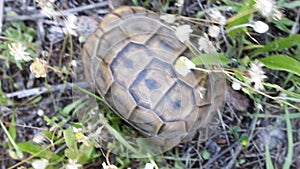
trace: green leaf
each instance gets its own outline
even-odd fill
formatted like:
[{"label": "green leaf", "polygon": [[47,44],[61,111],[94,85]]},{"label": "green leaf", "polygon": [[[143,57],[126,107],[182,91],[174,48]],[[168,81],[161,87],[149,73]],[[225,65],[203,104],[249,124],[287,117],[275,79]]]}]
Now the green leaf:
[{"label": "green leaf", "polygon": [[81,152],[80,154],[82,155],[78,161],[81,164],[85,164],[90,161],[90,160],[100,156],[102,155],[96,153],[94,148],[93,146],[89,146],[87,147],[86,145],[82,144],[80,147],[80,152]]},{"label": "green leaf", "polygon": [[104,121],[106,127],[111,134],[123,145],[129,150],[136,154],[139,154],[137,150],[132,146],[130,144],[122,135],[111,126],[108,123]]},{"label": "green leaf", "polygon": [[67,129],[63,131],[64,135],[64,137],[67,147],[71,150],[73,150],[78,153],[78,151],[77,142],[73,131],[71,127],[67,128]]},{"label": "green leaf", "polygon": [[31,101],[27,104],[34,105],[40,102],[43,98],[42,96],[37,96],[39,97],[35,97],[33,100],[29,100]]},{"label": "green leaf", "polygon": [[224,66],[227,65],[233,61],[225,57],[226,56],[222,53],[210,53],[208,54],[203,54],[193,58],[191,60],[194,64],[199,65],[218,65],[220,64]]},{"label": "green leaf", "polygon": [[65,115],[69,115],[71,111],[77,107],[82,103],[82,100],[80,99],[78,100],[74,102],[73,102],[65,107],[62,111],[62,114]]},{"label": "green leaf", "polygon": [[9,127],[9,130],[8,130],[11,137],[14,141],[16,140],[17,136],[15,122],[15,114],[13,114],[12,117]]},{"label": "green leaf", "polygon": [[300,43],[300,36],[299,34],[295,34],[285,38],[277,39],[261,48],[258,49],[251,53],[252,56],[256,56],[264,52],[268,52],[281,50],[292,47],[293,46],[298,45],[299,47]]},{"label": "green leaf", "polygon": [[64,151],[66,157],[72,159],[76,159],[78,156],[79,155],[77,151],[72,150],[68,148]]},{"label": "green leaf", "polygon": [[[4,132],[8,138],[11,144],[14,148],[16,152],[14,153],[16,156],[17,157],[20,159],[24,158],[23,157],[23,153],[15,142],[13,138],[11,136],[9,132],[6,128],[0,118],[0,125],[2,128]],[[9,152],[12,152],[12,150],[10,149],[11,151]]]},{"label": "green leaf", "polygon": [[138,0],[132,0],[132,3],[135,5],[133,6],[138,6]]},{"label": "green leaf", "polygon": [[289,34],[291,33],[291,30],[281,21],[273,20],[272,23],[274,23],[277,28]]},{"label": "green leaf", "polygon": [[297,1],[292,1],[285,3],[281,5],[280,6],[280,7],[287,8],[295,8],[300,6],[300,1],[299,0]]},{"label": "green leaf", "polygon": [[300,62],[286,55],[274,55],[267,57],[260,59],[260,61],[268,68],[276,70],[281,70],[296,74],[299,76],[300,76]]},{"label": "green leaf", "polygon": [[204,160],[209,160],[210,159],[212,154],[208,151],[207,150],[203,150],[202,152],[201,150],[201,155]]},{"label": "green leaf", "polygon": [[59,156],[54,154],[53,152],[48,149],[40,147],[39,145],[33,144],[29,142],[22,142],[17,144],[19,148],[23,151],[32,154],[30,155],[35,155],[35,156],[48,159],[49,158],[54,159],[52,160],[56,160],[60,158]]},{"label": "green leaf", "polygon": [[[235,15],[227,19],[226,31],[227,30],[229,30],[237,26],[249,23],[252,20],[254,11],[256,10],[254,7],[255,2],[252,0],[244,0],[242,4],[241,2],[241,7],[238,13]],[[246,27],[244,27],[240,28],[234,29],[229,32],[228,31],[228,36],[232,39],[236,39],[236,37],[242,35],[240,34],[244,34],[245,28]]]}]

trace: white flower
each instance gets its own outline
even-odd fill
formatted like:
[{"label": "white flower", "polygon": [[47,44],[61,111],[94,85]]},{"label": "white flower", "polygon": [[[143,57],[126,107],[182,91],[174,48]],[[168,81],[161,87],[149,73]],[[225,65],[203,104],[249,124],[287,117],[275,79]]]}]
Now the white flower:
[{"label": "white flower", "polygon": [[225,15],[224,17],[219,10],[214,9],[212,10],[207,14],[211,17],[212,20],[218,22],[222,25],[225,25],[226,21]]},{"label": "white flower", "polygon": [[38,116],[41,116],[41,118],[44,114],[44,110],[40,109],[38,109],[37,112]]},{"label": "white flower", "polygon": [[146,165],[144,169],[154,169],[155,165],[154,167],[154,164],[150,163],[146,163]]},{"label": "white flower", "polygon": [[119,169],[114,165],[109,165],[111,164],[107,165],[106,164],[104,161],[102,164],[103,169]]},{"label": "white flower", "polygon": [[234,80],[232,83],[232,85],[231,85],[234,90],[241,90],[241,83],[237,82],[239,81]]},{"label": "white flower", "polygon": [[176,6],[180,8],[183,6],[184,2],[184,0],[177,0],[175,4],[175,6]]},{"label": "white flower", "polygon": [[196,67],[194,63],[192,62],[187,58],[183,56],[180,56],[177,60],[175,64],[175,70],[180,74],[183,76],[186,76],[190,71],[191,73],[191,69],[195,69]]},{"label": "white flower", "polygon": [[190,26],[191,25],[181,25],[177,27],[175,27],[175,34],[179,40],[183,43],[184,43],[184,42],[189,40],[190,33],[194,32],[193,31]]},{"label": "white flower", "polygon": [[89,141],[89,137],[85,136],[83,133],[82,129],[80,128],[73,127],[73,129],[72,127],[74,134],[75,132],[75,137],[77,141],[81,143],[81,142],[87,146],[89,146],[88,139]]},{"label": "white flower", "polygon": [[176,17],[175,15],[169,14],[163,14],[165,15],[161,15],[160,18],[162,20],[167,23],[171,24],[175,23]]},{"label": "white flower", "polygon": [[38,78],[42,77],[46,77],[47,73],[47,62],[41,59],[37,58],[36,59],[30,66],[30,71],[35,74],[35,77]]},{"label": "white flower", "polygon": [[220,32],[220,27],[219,27],[215,25],[211,25],[208,30],[208,35],[211,37],[215,38],[219,36]]},{"label": "white flower", "polygon": [[18,169],[27,169],[27,168],[23,166],[19,166],[19,167],[16,168]]},{"label": "white flower", "polygon": [[72,60],[70,63],[71,66],[76,67],[77,67],[77,61],[76,60]]},{"label": "white flower", "polygon": [[206,37],[200,37],[198,40],[198,45],[199,45],[198,49],[201,51],[204,51],[206,53],[215,53],[216,51],[215,47],[214,46],[210,40]]},{"label": "white flower", "polygon": [[279,21],[280,19],[281,21],[283,17],[283,13],[278,9],[274,9],[272,17],[273,19]]},{"label": "white flower", "polygon": [[39,133],[35,134],[33,138],[33,142],[40,144],[42,144],[46,139],[47,141],[47,137],[42,133]]},{"label": "white flower", "polygon": [[46,159],[42,159],[40,160],[36,160],[31,163],[33,164],[31,164],[34,169],[45,169],[49,163],[50,162]]},{"label": "white flower", "polygon": [[81,132],[83,131],[82,128],[80,128],[72,127],[72,129],[74,133]]},{"label": "white flower", "polygon": [[272,15],[274,9],[276,9],[275,2],[272,0],[255,0],[255,8],[257,8],[261,14],[265,17],[268,17]]},{"label": "white flower", "polygon": [[18,61],[28,61],[32,59],[29,55],[29,53],[24,51],[27,49],[27,48],[20,43],[10,43],[12,44],[8,44],[9,51],[10,55],[14,56],[15,60]]},{"label": "white flower", "polygon": [[52,17],[53,15],[54,17],[55,11],[53,6],[52,4],[57,0],[37,0],[35,1],[39,4],[38,5],[41,9],[41,13],[47,16],[47,17],[51,19]]},{"label": "white flower", "polygon": [[269,30],[269,26],[263,22],[261,21],[257,21],[255,22],[254,22],[252,26],[255,32],[260,33],[264,33],[268,31]]},{"label": "white flower", "polygon": [[261,21],[255,21],[253,24],[251,23],[242,24],[238,25],[232,27],[225,31],[227,32],[227,33],[236,29],[241,28],[248,27],[252,27],[254,30],[255,31],[258,33],[264,33],[268,31],[269,30],[269,26],[263,22]]},{"label": "white flower", "polygon": [[264,112],[262,104],[256,103],[255,102],[255,107],[262,112]]},{"label": "white flower", "polygon": [[252,83],[254,83],[254,88],[258,90],[263,90],[264,88],[263,84],[262,83],[265,78],[267,78],[267,75],[266,77],[264,70],[263,72],[262,68],[264,65],[264,64],[260,62],[256,62],[254,63],[250,63],[250,70],[248,70],[248,72],[250,76],[249,82]]},{"label": "white flower", "polygon": [[81,164],[77,164],[77,160],[69,159],[68,158],[68,163],[65,167],[65,169],[78,169],[82,167],[82,165]]},{"label": "white flower", "polygon": [[64,21],[66,28],[66,32],[72,35],[77,36],[78,36],[75,30],[77,29],[77,24],[76,26],[77,18],[76,16],[72,14],[72,15],[67,16],[66,20]]}]

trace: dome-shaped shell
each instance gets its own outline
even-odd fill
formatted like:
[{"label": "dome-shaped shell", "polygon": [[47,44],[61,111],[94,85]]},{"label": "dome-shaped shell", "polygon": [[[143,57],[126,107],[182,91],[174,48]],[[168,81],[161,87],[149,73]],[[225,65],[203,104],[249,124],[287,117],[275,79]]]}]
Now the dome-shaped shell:
[{"label": "dome-shaped shell", "polygon": [[161,22],[158,15],[150,11],[140,7],[120,7],[104,17],[99,27],[95,32],[87,41],[82,54],[85,68],[85,72],[88,77],[109,106],[122,118],[145,135],[151,138],[162,145],[174,145],[178,143],[208,122],[213,113],[222,101],[224,88],[220,87],[221,78],[217,76],[212,76],[200,71],[191,71],[188,75],[184,76],[177,73],[174,66],[176,61],[187,49],[186,45],[180,42],[175,35],[174,30],[169,26]]}]

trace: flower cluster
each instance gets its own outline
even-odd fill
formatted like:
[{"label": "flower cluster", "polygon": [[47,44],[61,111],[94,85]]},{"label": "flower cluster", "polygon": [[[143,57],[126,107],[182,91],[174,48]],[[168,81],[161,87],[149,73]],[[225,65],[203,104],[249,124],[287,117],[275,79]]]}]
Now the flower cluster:
[{"label": "flower cluster", "polygon": [[255,8],[260,12],[262,16],[267,17],[265,18],[273,17],[273,19],[277,20],[281,20],[283,16],[283,14],[279,10],[276,5],[276,1],[272,0],[255,0]]},{"label": "flower cluster", "polygon": [[36,58],[34,62],[30,65],[30,71],[35,74],[35,77],[38,78],[42,77],[46,77],[47,73],[47,62],[41,59]]},{"label": "flower cluster", "polygon": [[38,5],[41,9],[41,13],[45,15],[49,18],[51,19],[55,14],[55,9],[54,11],[53,3],[57,0],[37,0],[35,1],[39,4]]},{"label": "flower cluster", "polygon": [[31,58],[29,53],[25,51],[28,48],[24,46],[20,43],[12,43],[8,45],[10,55],[14,56],[14,59],[17,61],[29,61],[33,58]]},{"label": "flower cluster", "polygon": [[250,77],[249,81],[250,83],[254,83],[254,88],[258,90],[264,90],[264,87],[262,83],[267,77],[265,74],[265,73],[262,69],[262,68],[264,65],[263,63],[259,62],[255,62],[250,64],[250,69],[248,71]]}]

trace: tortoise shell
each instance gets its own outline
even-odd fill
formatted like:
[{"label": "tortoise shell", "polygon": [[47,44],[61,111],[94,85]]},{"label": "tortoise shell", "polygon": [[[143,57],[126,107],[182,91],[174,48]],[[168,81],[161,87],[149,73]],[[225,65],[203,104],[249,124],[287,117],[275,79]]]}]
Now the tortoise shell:
[{"label": "tortoise shell", "polygon": [[192,71],[185,76],[183,76],[176,72],[174,65],[177,59],[184,54],[188,50],[185,44],[181,43],[175,35],[174,31],[170,26],[165,24],[160,20],[158,15],[150,11],[140,7],[120,7],[104,17],[97,30],[87,40],[82,53],[86,76],[95,86],[98,92],[109,106],[116,113],[123,119],[145,135],[158,143],[162,145],[175,145],[185,138],[190,136],[198,129],[206,125],[210,120],[213,113],[222,101],[222,92],[224,88],[219,85],[220,77],[208,75],[200,71]]}]

